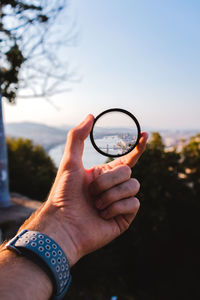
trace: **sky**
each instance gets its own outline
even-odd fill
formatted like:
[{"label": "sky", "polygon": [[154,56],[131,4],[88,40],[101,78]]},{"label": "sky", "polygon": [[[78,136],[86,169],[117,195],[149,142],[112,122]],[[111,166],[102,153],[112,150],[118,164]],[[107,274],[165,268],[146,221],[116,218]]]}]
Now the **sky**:
[{"label": "sky", "polygon": [[28,121],[42,123],[55,126],[77,124],[85,118],[87,114],[91,113],[96,116],[104,110],[115,107],[126,109],[136,116],[142,126],[143,131],[149,128],[158,129],[200,129],[200,0],[194,0],[123,0],[71,0],[68,8],[64,13],[63,31],[67,30],[69,20],[75,20],[79,37],[75,46],[67,48],[61,52],[61,60],[67,58],[72,69],[76,69],[77,75],[82,80],[66,84],[70,91],[53,97],[52,101],[59,108],[57,109],[44,99],[17,99],[17,105],[4,104],[4,117],[6,122],[15,122]]}]

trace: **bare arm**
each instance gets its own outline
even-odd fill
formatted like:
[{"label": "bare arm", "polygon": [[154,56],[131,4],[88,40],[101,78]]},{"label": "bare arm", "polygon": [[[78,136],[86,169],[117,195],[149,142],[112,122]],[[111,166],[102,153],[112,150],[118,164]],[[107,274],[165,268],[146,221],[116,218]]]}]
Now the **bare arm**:
[{"label": "bare arm", "polygon": [[52,285],[50,280],[48,276],[44,273],[42,269],[34,263],[24,257],[20,257],[8,250],[4,250],[6,251],[1,252],[0,259],[0,298],[5,300],[32,299],[38,300],[43,299],[49,299],[52,293]]}]

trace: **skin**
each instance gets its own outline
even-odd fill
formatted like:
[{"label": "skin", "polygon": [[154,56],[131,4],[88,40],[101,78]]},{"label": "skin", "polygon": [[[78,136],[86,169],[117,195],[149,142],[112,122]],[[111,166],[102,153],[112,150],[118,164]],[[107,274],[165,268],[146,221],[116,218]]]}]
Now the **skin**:
[{"label": "skin", "polygon": [[[56,241],[66,253],[71,267],[83,256],[102,247],[117,237],[127,229],[135,217],[139,208],[139,200],[135,197],[139,190],[140,184],[136,179],[130,178],[131,174],[131,169],[135,164],[145,149],[146,142],[148,137],[147,133],[142,133],[139,143],[135,149],[130,153],[107,164],[96,166],[88,170],[84,169],[82,161],[82,157],[84,146],[84,141],[91,131],[94,119],[93,115],[88,115],[88,117],[79,125],[69,132],[63,157],[59,167],[57,175],[47,200],[23,225],[19,231],[23,229],[36,230],[48,235]],[[8,285],[15,288],[15,294],[13,299],[22,299],[22,289],[26,294],[23,299],[49,299],[52,292],[52,286],[49,279],[40,268],[25,258],[20,257],[8,250],[4,250],[0,256],[0,279],[1,283],[0,292],[0,298],[7,299],[12,299],[12,292],[9,292]],[[29,276],[38,280],[38,295],[34,288],[36,283],[32,280],[28,281]],[[25,282],[18,276],[19,269]],[[8,264],[13,272],[9,272]],[[3,263],[7,259],[7,264]],[[29,284],[26,284],[27,279]]]}]

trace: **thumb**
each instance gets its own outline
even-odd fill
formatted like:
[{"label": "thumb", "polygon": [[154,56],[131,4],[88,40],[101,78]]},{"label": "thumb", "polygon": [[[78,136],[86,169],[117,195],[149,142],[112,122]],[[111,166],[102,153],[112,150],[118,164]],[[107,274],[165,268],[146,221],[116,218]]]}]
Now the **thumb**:
[{"label": "thumb", "polygon": [[86,139],[90,132],[92,128],[94,120],[94,116],[90,114],[89,114],[84,121],[74,128],[69,131],[65,148],[64,154],[62,159],[61,164],[65,169],[72,169],[82,167],[82,156],[84,148],[84,140]]}]

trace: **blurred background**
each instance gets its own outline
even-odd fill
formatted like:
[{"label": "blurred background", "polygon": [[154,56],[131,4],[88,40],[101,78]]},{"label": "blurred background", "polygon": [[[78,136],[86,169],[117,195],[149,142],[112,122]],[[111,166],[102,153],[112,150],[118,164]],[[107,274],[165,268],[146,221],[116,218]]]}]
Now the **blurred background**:
[{"label": "blurred background", "polygon": [[[199,231],[200,193],[200,43],[200,1],[170,0],[166,1],[154,0],[103,0],[99,1],[85,0],[59,0],[47,1],[15,0],[0,2],[0,65],[1,87],[3,118],[0,125],[0,186],[2,191],[0,198],[0,217],[1,240],[10,237],[26,216],[46,199],[61,159],[68,130],[82,121],[89,112],[95,116],[109,108],[118,107],[128,110],[138,118],[142,129],[149,132],[150,136],[147,150],[132,171],[132,175],[140,181],[141,187],[138,198],[141,202],[141,207],[136,219],[128,231],[109,245],[81,260],[72,270],[73,280],[67,299],[100,300],[113,298],[117,300],[176,299],[199,299],[200,237]],[[83,161],[86,168],[105,162],[106,158],[97,153],[86,139]],[[6,154],[6,145],[8,156],[9,192],[7,187]],[[27,207],[19,214],[19,206]],[[14,219],[10,209],[15,209]]]}]

